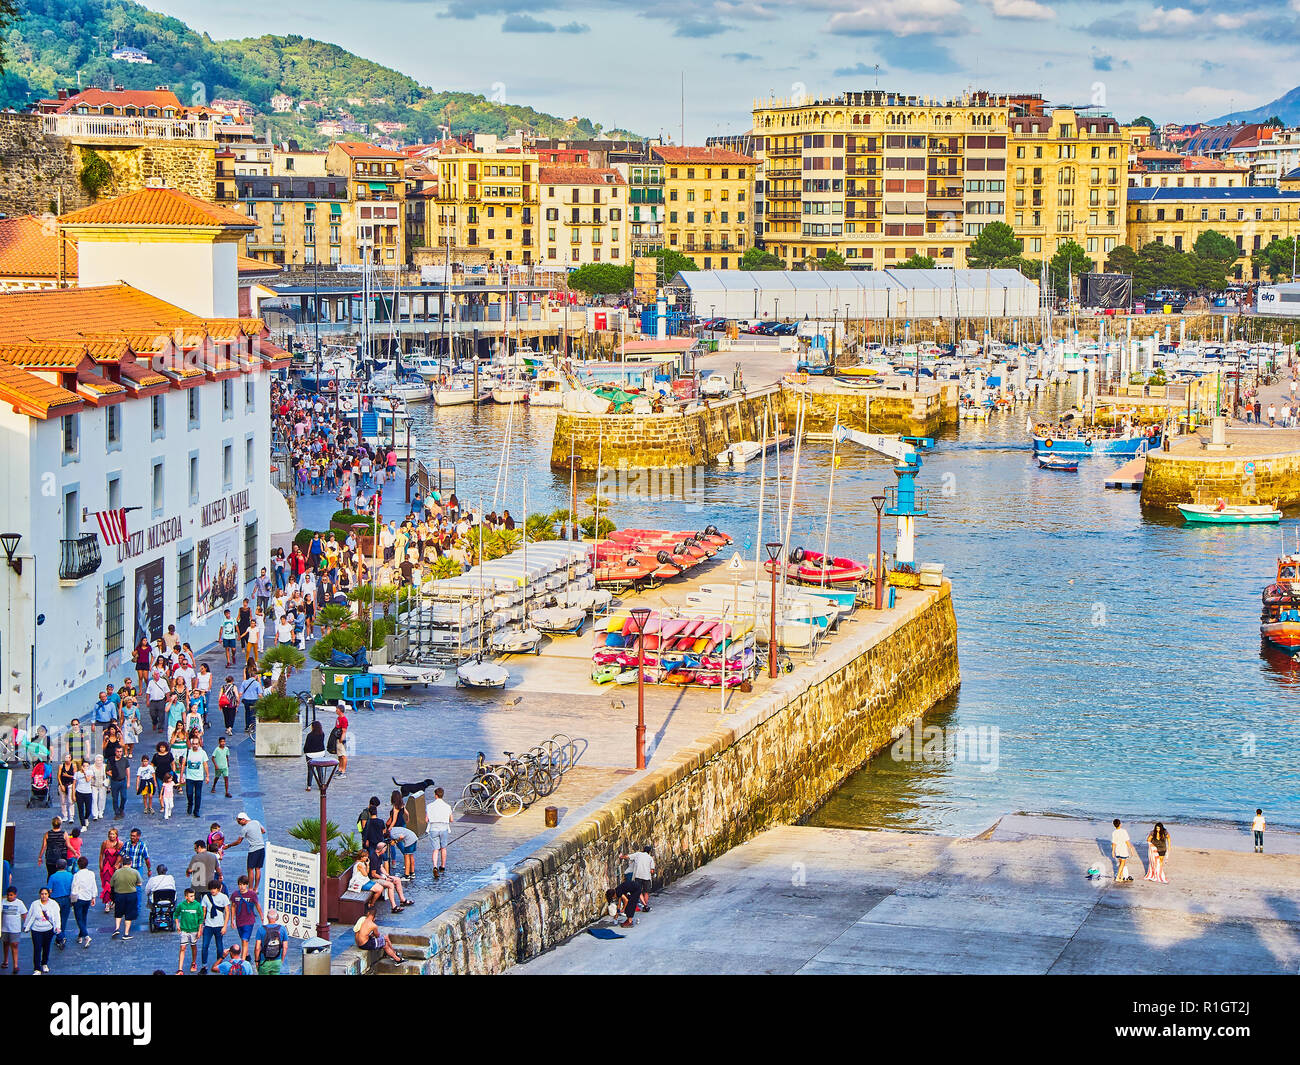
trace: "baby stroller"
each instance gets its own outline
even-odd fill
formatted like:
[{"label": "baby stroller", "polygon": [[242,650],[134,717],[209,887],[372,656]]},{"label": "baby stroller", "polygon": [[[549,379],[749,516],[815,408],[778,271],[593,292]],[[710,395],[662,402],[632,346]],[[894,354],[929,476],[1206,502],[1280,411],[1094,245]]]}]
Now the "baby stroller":
[{"label": "baby stroller", "polygon": [[171,889],[158,889],[152,893],[149,903],[149,928],[151,932],[169,933],[175,930],[175,891]]},{"label": "baby stroller", "polygon": [[32,767],[30,782],[30,791],[27,803],[27,809],[37,806],[50,807],[52,800],[52,783],[54,772],[51,764],[47,761],[39,761]]}]

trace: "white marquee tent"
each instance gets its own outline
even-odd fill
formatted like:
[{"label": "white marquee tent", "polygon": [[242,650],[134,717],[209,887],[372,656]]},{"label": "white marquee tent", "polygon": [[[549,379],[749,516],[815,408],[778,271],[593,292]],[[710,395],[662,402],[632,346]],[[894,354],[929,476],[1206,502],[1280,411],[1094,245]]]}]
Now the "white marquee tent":
[{"label": "white marquee tent", "polygon": [[934,270],[834,271],[691,271],[678,273],[669,285],[686,293],[694,313],[699,317],[809,319],[830,318],[870,319],[1032,317],[1039,313],[1039,286],[1014,270]]}]

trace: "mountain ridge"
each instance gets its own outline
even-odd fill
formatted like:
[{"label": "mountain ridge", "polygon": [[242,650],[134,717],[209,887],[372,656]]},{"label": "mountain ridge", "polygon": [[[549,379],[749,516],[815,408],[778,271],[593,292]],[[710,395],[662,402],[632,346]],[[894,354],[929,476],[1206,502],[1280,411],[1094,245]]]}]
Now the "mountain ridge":
[{"label": "mountain ridge", "polygon": [[1222,125],[1238,123],[1262,123],[1276,115],[1288,126],[1300,125],[1300,85],[1271,102],[1254,109],[1233,112],[1207,121],[1203,125]]}]

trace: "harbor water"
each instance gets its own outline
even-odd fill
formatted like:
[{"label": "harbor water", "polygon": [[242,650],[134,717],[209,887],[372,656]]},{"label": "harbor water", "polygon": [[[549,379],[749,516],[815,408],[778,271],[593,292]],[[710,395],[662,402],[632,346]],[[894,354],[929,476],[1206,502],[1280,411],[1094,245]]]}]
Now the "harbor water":
[{"label": "harbor water", "polygon": [[[976,833],[1008,811],[1050,812],[1150,820],[1246,820],[1261,806],[1273,824],[1300,824],[1300,662],[1262,649],[1258,633],[1260,589],[1272,580],[1284,540],[1294,550],[1297,522],[1288,518],[1279,526],[1183,528],[1179,520],[1142,515],[1137,492],[1104,489],[1119,460],[1085,459],[1076,475],[1038,470],[1024,436],[1026,408],[965,424],[925,456],[920,480],[932,513],[918,523],[917,560],[942,562],[954,588],[963,686],[925,722],[955,731],[936,743],[926,734],[897,760],[888,751],[852,777],[812,818],[814,825]],[[530,513],[569,506],[569,475],[549,467],[554,411],[486,406],[412,409],[412,426],[426,461],[454,461],[461,500],[522,515],[525,479]],[[760,461],[738,470],[705,469],[674,478],[606,476],[601,494],[613,498],[609,516],[620,526],[697,529],[711,523],[732,534],[747,557],[785,532],[774,530],[775,470],[769,459],[765,528],[757,534]],[[890,461],[847,444],[835,453],[828,442],[803,445],[789,542],[821,551],[831,490],[830,554],[870,558],[876,527],[870,496],[895,483]],[[1066,394],[1051,392],[1034,417],[1052,418]],[[578,484],[579,511],[597,483],[589,474]],[[783,504],[788,502],[791,456],[782,454]],[[885,520],[886,551],[893,550],[892,522]],[[509,428],[508,468],[498,472]]]}]

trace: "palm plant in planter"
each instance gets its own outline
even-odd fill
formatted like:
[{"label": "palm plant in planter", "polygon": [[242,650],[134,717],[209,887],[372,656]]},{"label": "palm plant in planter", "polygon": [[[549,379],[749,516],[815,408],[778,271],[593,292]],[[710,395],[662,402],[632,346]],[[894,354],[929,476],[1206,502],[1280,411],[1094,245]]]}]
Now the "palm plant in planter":
[{"label": "palm plant in planter", "polygon": [[287,644],[279,644],[268,649],[261,657],[262,667],[279,667],[274,691],[259,698],[255,706],[258,724],[255,741],[255,754],[259,756],[273,756],[288,757],[300,755],[301,732],[299,700],[288,695],[286,689],[289,673],[305,664],[306,658],[297,648]]},{"label": "palm plant in planter", "polygon": [[[332,879],[340,877],[358,858],[362,850],[353,834],[344,835],[335,822],[326,820],[326,857],[327,875]],[[320,854],[320,839],[319,818],[304,818],[289,830],[289,836],[307,843],[312,854]]]},{"label": "palm plant in planter", "polygon": [[317,616],[323,630],[322,635],[327,635],[335,628],[348,622],[352,616],[351,611],[346,607],[340,604],[330,604],[321,608]]}]

